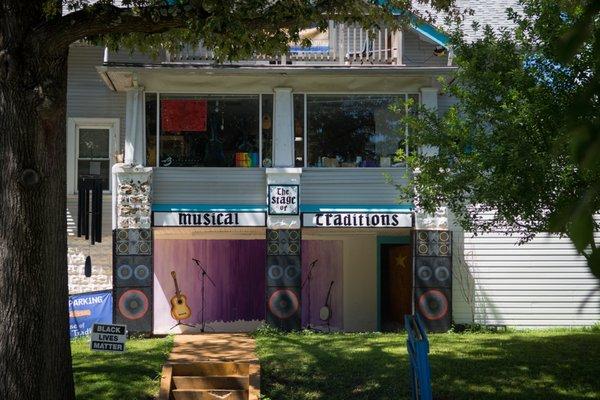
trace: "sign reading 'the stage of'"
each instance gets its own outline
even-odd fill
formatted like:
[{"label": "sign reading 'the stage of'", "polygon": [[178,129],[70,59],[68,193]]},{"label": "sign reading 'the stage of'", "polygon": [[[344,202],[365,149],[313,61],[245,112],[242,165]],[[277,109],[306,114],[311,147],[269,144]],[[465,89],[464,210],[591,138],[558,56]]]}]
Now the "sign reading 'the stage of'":
[{"label": "sign reading 'the stage of'", "polygon": [[154,212],[153,221],[153,226],[164,226],[217,227],[257,227],[266,226],[266,217],[264,212]]},{"label": "sign reading 'the stage of'", "polygon": [[302,223],[304,227],[323,227],[346,228],[407,228],[412,227],[412,218],[411,214],[405,213],[303,213]]},{"label": "sign reading 'the stage of'", "polygon": [[299,215],[299,185],[273,184],[275,185],[268,185],[268,195],[269,215]]}]

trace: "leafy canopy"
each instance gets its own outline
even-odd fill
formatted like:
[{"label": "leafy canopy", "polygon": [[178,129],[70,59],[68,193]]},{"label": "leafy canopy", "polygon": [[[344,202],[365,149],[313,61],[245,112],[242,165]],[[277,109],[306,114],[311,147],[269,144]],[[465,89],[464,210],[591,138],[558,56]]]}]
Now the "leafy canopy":
[{"label": "leafy canopy", "polygon": [[[64,1],[46,0],[44,6],[48,21],[49,32],[59,34],[62,45],[83,39],[115,49],[125,47],[155,54],[164,49],[175,51],[187,44],[198,45],[201,41],[205,47],[213,50],[218,59],[242,59],[254,53],[275,54],[286,52],[289,42],[300,42],[299,31],[308,27],[326,28],[329,20],[348,23],[357,23],[365,27],[388,26],[397,26],[407,23],[410,14],[416,12],[410,0],[120,0],[68,0]],[[416,4],[422,6],[426,5],[436,12],[441,11],[458,21],[462,14],[454,4],[454,0],[417,0]],[[433,13],[428,13],[425,19],[431,19]],[[70,13],[60,16],[63,9]]]},{"label": "leafy canopy", "polygon": [[432,146],[438,149],[437,154],[414,154],[406,158],[415,173],[403,194],[416,197],[418,205],[429,211],[442,204],[449,206],[463,227],[474,232],[497,230],[521,235],[523,240],[531,239],[537,233],[550,231],[568,235],[579,251],[586,256],[594,274],[600,278],[600,251],[596,247],[593,234],[599,227],[592,217],[600,210],[600,82],[597,74],[600,61],[600,1],[521,0],[522,11],[507,10],[509,17],[517,26],[516,30],[495,32],[486,26],[480,39],[468,44],[456,33],[453,47],[458,70],[453,78],[441,80],[446,95],[452,96],[458,101],[442,115],[424,109],[417,115],[408,116],[406,120],[412,131],[412,144],[416,147]]}]

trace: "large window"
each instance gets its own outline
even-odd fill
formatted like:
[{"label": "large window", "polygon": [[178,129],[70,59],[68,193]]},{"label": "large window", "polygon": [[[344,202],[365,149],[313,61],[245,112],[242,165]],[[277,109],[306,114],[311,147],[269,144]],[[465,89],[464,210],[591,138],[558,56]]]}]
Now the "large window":
[{"label": "large window", "polygon": [[[418,104],[418,94],[384,95],[309,95],[305,97],[304,105],[307,144],[305,148],[307,153],[305,158],[301,146],[296,146],[296,161],[306,158],[305,166],[312,167],[391,167],[404,165],[395,161],[396,151],[401,148],[408,153],[408,133],[400,120],[405,109],[400,113],[391,111],[389,107],[400,104],[409,98],[413,99],[414,104]],[[300,108],[301,99],[295,99],[295,111]]]},{"label": "large window", "polygon": [[[146,98],[147,165],[155,165],[153,154],[158,153],[158,166],[165,167],[249,167],[270,166],[271,160],[273,95],[162,95],[148,94]],[[159,141],[153,141],[151,137],[155,135],[157,124],[159,128]]]}]

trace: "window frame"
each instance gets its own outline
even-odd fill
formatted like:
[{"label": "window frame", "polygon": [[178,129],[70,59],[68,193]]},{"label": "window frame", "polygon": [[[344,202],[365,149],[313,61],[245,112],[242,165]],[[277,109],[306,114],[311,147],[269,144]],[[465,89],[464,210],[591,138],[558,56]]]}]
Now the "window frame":
[{"label": "window frame", "polygon": [[[196,92],[175,92],[147,91],[144,95],[144,102],[147,94],[156,94],[156,165],[152,168],[212,168],[235,169],[245,170],[266,169],[263,165],[263,132],[262,134],[263,98],[264,94],[273,96],[273,107],[275,99],[273,93],[265,92],[245,92],[241,93],[205,92],[198,93]],[[258,121],[259,167],[203,167],[199,166],[193,167],[165,167],[160,165],[160,133],[161,119],[160,121],[161,109],[160,104],[161,100],[161,96],[236,96],[234,95],[247,96],[258,96]],[[144,127],[144,141],[147,136],[147,124]],[[271,149],[271,159],[273,156],[273,152],[274,140],[272,140]],[[272,134],[274,137],[274,124],[272,124]],[[273,121],[273,111],[271,111],[271,118]],[[145,111],[145,102],[144,104],[144,113]]]},{"label": "window frame", "polygon": [[112,183],[112,168],[115,163],[115,153],[119,151],[120,147],[120,118],[96,118],[74,117],[69,117],[67,123],[68,138],[67,143],[67,193],[72,194],[77,194],[78,167],[79,153],[79,129],[108,129],[109,133],[109,166],[108,189],[103,191],[105,193],[111,193]]},{"label": "window frame", "polygon": [[[307,112],[308,96],[346,96],[350,97],[355,96],[395,96],[399,97],[403,96],[405,101],[412,95],[417,96],[418,106],[420,106],[422,102],[422,97],[419,91],[386,92],[376,91],[372,92],[368,91],[362,92],[331,92],[309,91],[300,91],[293,94],[303,95],[304,99],[304,124],[303,128],[304,152],[303,158],[304,160],[304,164],[303,168],[307,169],[342,170],[349,170],[353,169],[362,170],[367,167],[337,167],[339,168],[309,166],[308,163],[308,114]],[[408,125],[405,128],[405,151],[408,156],[409,153],[409,134]],[[391,169],[397,169],[402,167],[368,167],[368,168]],[[405,111],[408,112],[408,107],[405,105]],[[294,160],[296,156],[294,153]]]}]

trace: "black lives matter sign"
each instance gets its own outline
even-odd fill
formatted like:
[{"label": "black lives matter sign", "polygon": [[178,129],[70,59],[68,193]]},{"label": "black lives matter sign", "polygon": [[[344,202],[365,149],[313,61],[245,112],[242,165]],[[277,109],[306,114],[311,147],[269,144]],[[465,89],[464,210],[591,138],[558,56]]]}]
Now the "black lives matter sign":
[{"label": "black lives matter sign", "polygon": [[91,340],[90,349],[96,351],[119,352],[125,352],[126,330],[126,325],[100,324],[94,324],[91,335]]}]

